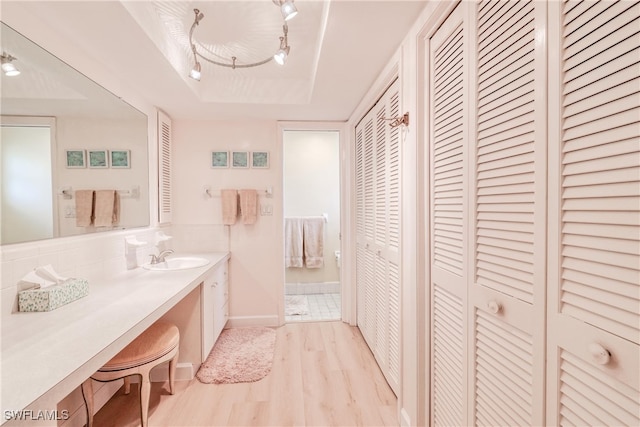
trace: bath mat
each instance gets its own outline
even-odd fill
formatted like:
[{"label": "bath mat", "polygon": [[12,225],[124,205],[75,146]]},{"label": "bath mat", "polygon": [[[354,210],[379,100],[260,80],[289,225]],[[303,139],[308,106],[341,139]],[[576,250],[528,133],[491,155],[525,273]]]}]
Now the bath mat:
[{"label": "bath mat", "polygon": [[285,315],[289,316],[294,315],[305,315],[309,314],[308,301],[306,295],[285,295]]},{"label": "bath mat", "polygon": [[231,383],[254,382],[263,378],[270,372],[274,356],[276,333],[274,329],[263,327],[248,327],[244,328],[235,328],[223,330],[214,347],[196,375],[199,381],[203,383],[226,384]]}]

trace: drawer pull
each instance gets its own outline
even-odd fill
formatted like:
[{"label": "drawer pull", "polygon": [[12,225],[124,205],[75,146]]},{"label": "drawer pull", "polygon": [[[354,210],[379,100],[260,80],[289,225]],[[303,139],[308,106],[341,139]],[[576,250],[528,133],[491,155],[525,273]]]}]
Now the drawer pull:
[{"label": "drawer pull", "polygon": [[592,355],[593,359],[597,364],[604,365],[608,364],[610,360],[611,356],[610,351],[601,345],[596,343],[589,344],[589,351]]},{"label": "drawer pull", "polygon": [[488,301],[487,306],[488,311],[494,314],[499,314],[502,310],[502,305],[498,302],[495,300],[492,300]]}]

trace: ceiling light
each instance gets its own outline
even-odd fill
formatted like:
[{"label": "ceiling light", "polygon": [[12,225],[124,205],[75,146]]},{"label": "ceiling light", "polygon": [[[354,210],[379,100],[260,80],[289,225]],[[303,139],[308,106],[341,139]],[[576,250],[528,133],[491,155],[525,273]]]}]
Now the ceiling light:
[{"label": "ceiling light", "polygon": [[273,57],[278,65],[284,65],[290,51],[290,47],[288,45],[287,35],[288,33],[288,27],[286,22],[283,27],[283,35],[280,39],[280,48]]},{"label": "ceiling light", "polygon": [[285,0],[287,1],[279,0],[273,0],[273,2],[280,6],[283,18],[287,21],[291,19],[296,16],[298,12],[292,0]]},{"label": "ceiling light", "polygon": [[288,27],[286,22],[295,16],[298,12],[294,4],[294,0],[273,0],[273,3],[280,7],[284,20],[283,31],[283,35],[279,37],[280,41],[279,48],[275,55],[270,56],[263,60],[255,62],[247,63],[238,60],[237,56],[233,56],[227,60],[221,59],[217,56],[215,59],[205,56],[205,54],[198,50],[194,37],[194,31],[204,17],[204,14],[197,9],[194,9],[195,18],[193,23],[189,32],[189,41],[194,59],[194,66],[189,75],[192,78],[199,81],[201,76],[201,66],[199,60],[202,59],[212,64],[233,69],[240,68],[248,68],[266,64],[274,59],[279,65],[283,65],[290,51],[290,47],[288,44]]},{"label": "ceiling light", "polygon": [[21,73],[20,72],[12,61],[18,59],[6,53],[3,53],[1,57],[1,67],[6,76],[12,77],[17,76]]},{"label": "ceiling light", "polygon": [[190,72],[189,77],[197,81],[200,81],[201,75],[201,66],[199,62],[196,62],[193,68]]}]

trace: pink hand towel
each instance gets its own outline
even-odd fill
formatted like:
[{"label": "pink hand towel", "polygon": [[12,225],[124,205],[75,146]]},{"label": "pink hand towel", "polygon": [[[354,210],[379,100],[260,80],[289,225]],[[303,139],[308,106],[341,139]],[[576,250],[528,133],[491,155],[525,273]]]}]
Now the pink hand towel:
[{"label": "pink hand towel", "polygon": [[236,189],[221,189],[222,207],[222,220],[224,225],[231,225],[235,224],[238,212],[238,195]]},{"label": "pink hand towel", "polygon": [[95,190],[94,226],[101,227],[112,226],[118,222],[119,218],[119,202],[116,190]]},{"label": "pink hand towel", "polygon": [[241,213],[243,220],[243,224],[254,224],[257,219],[257,214],[258,198],[256,190],[252,189],[245,189],[239,190],[241,209]]},{"label": "pink hand towel", "polygon": [[75,194],[76,222],[76,226],[81,227],[87,227],[91,225],[93,221],[94,194],[94,190],[77,190]]}]

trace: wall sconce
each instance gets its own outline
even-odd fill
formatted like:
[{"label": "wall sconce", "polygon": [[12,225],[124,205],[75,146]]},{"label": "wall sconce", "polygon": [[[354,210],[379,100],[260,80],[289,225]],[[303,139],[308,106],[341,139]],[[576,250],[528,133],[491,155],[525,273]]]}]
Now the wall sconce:
[{"label": "wall sconce", "polygon": [[404,113],[401,117],[389,118],[385,118],[382,120],[386,120],[390,121],[390,126],[395,128],[396,127],[403,125],[408,127],[409,123],[409,113]]},{"label": "wall sconce", "polygon": [[1,57],[1,67],[6,76],[12,77],[14,76],[18,76],[20,73],[19,69],[11,62],[17,59],[4,51]]}]

